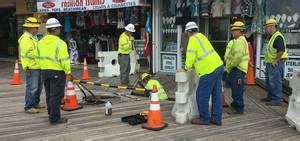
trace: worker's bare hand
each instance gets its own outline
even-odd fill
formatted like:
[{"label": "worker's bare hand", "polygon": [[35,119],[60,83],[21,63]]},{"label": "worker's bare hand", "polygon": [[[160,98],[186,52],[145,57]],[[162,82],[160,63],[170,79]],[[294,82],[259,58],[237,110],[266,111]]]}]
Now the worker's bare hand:
[{"label": "worker's bare hand", "polygon": [[182,68],[179,68],[175,71],[178,72],[185,72],[186,70]]},{"label": "worker's bare hand", "polygon": [[67,74],[66,77],[66,78],[68,81],[72,81],[74,79],[72,75],[71,74]]},{"label": "worker's bare hand", "polygon": [[272,63],[272,65],[274,68],[278,66],[278,61],[274,60]]}]

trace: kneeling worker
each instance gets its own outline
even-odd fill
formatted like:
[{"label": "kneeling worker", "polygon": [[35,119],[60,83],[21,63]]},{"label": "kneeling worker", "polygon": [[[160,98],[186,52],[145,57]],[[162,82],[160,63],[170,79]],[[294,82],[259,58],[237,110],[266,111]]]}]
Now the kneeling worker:
[{"label": "kneeling worker", "polygon": [[152,89],[155,84],[157,87],[158,92],[159,96],[159,99],[162,100],[167,100],[168,98],[168,97],[165,91],[162,86],[159,82],[159,81],[152,79],[152,76],[151,75],[147,73],[144,73],[141,75],[141,79],[144,85],[145,89],[149,90],[153,90]]}]

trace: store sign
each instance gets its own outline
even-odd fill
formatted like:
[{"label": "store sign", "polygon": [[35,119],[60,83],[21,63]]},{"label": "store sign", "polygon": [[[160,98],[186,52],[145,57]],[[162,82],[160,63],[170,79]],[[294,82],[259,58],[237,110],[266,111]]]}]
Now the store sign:
[{"label": "store sign", "polygon": [[162,55],[162,70],[167,71],[175,71],[176,69],[176,55],[164,55],[166,54]]},{"label": "store sign", "polygon": [[65,12],[84,11],[95,10],[110,9],[121,8],[137,6],[145,6],[146,4],[146,0],[37,0],[37,6],[38,12],[44,13],[57,12]]},{"label": "store sign", "polygon": [[[284,73],[284,78],[292,78],[293,70],[296,69],[300,69],[300,59],[290,59],[285,62]],[[264,58],[261,58],[260,69],[265,71],[266,65],[265,60],[264,62]],[[263,71],[260,71],[260,76],[259,74],[260,78],[265,78],[265,75]],[[259,71],[258,69],[257,71]]]}]

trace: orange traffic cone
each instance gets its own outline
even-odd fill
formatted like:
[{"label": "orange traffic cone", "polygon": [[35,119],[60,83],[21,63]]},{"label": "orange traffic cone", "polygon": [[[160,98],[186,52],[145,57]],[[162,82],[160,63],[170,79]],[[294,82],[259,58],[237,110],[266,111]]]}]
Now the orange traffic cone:
[{"label": "orange traffic cone", "polygon": [[90,80],[91,78],[89,76],[88,69],[87,65],[86,58],[84,58],[84,69],[83,74],[81,78],[83,80]]},{"label": "orange traffic cone", "polygon": [[222,107],[229,107],[228,103],[226,102],[224,92],[225,94],[224,86],[222,82]]},{"label": "orange traffic cone", "polygon": [[13,85],[18,85],[23,84],[22,80],[20,78],[19,71],[18,60],[16,60],[14,71],[13,78],[14,79],[10,80],[10,84]]},{"label": "orange traffic cone", "polygon": [[65,96],[65,103],[63,107],[61,108],[66,111],[71,111],[75,110],[80,109],[83,107],[78,105],[77,97],[75,93],[75,89],[72,82],[70,81],[68,81],[67,90],[67,94]]},{"label": "orange traffic cone", "polygon": [[255,83],[254,73],[253,66],[254,68],[253,64],[254,60],[253,62],[253,49],[251,44],[249,42],[248,47],[249,51],[249,55],[250,59],[248,65],[248,70],[246,76],[246,84],[249,85],[254,85]]},{"label": "orange traffic cone", "polygon": [[150,110],[148,116],[148,118],[147,123],[142,125],[142,129],[143,128],[151,130],[158,131],[163,129],[169,125],[167,123],[163,123],[163,121],[160,109],[160,105],[159,98],[157,90],[157,86],[155,85],[154,85],[151,93]]}]

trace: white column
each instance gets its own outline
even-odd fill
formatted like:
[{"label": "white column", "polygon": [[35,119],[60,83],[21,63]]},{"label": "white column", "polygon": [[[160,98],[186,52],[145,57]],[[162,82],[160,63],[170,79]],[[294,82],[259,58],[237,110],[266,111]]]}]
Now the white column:
[{"label": "white column", "polygon": [[153,47],[152,51],[153,65],[152,64],[153,73],[155,73],[159,71],[159,67],[161,62],[159,51],[160,43],[161,43],[160,36],[161,38],[160,29],[160,13],[159,0],[153,0],[153,7],[152,12],[153,10],[152,17],[153,32],[152,36],[153,42],[152,48]]},{"label": "white column", "polygon": [[260,73],[256,68],[260,68],[261,55],[262,41],[262,34],[258,33],[256,37],[257,38],[256,41],[257,41],[256,44],[256,66],[254,67],[257,67],[253,69],[257,70],[255,71],[256,73],[255,72],[255,77],[259,77],[259,73]]},{"label": "white column", "polygon": [[181,41],[182,31],[182,27],[183,26],[179,25],[177,27],[177,68],[182,68],[182,60],[181,45]]}]

